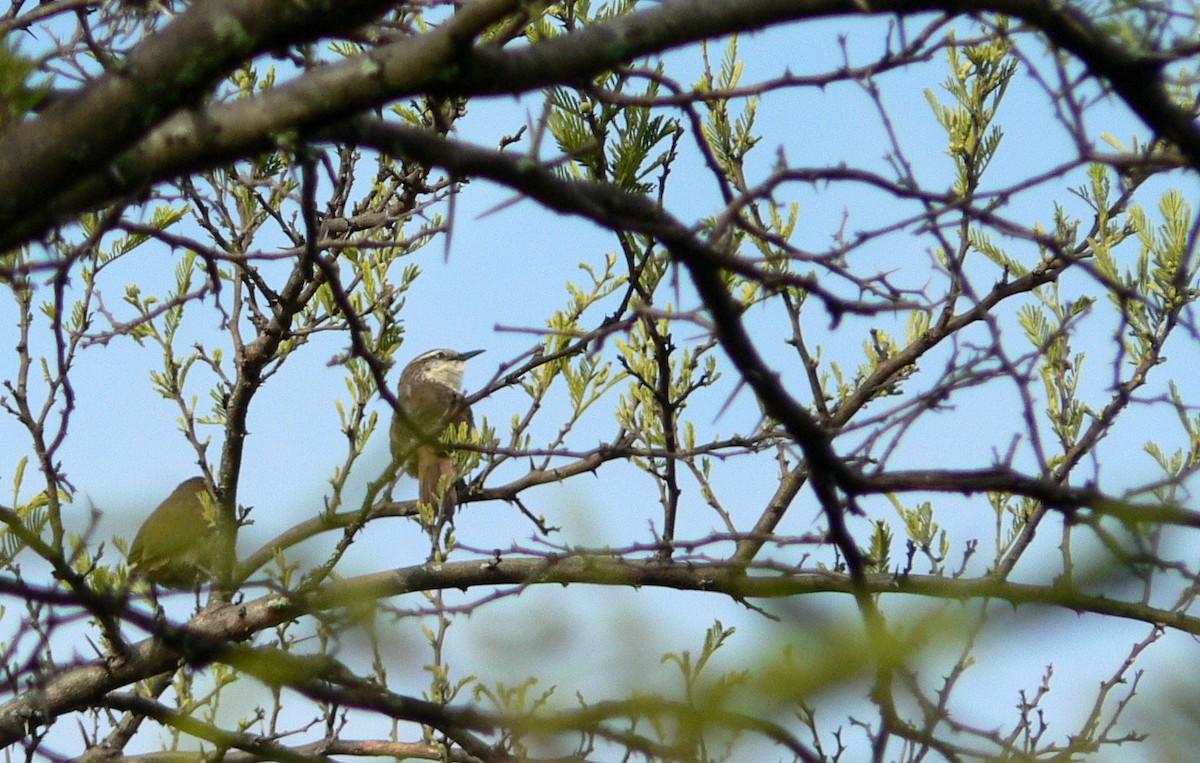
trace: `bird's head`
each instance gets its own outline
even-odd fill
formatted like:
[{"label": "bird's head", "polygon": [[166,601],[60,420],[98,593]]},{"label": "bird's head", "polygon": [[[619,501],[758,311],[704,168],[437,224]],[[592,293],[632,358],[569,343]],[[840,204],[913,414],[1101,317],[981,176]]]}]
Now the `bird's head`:
[{"label": "bird's head", "polygon": [[484,350],[475,350],[464,352],[441,348],[428,351],[414,358],[402,372],[402,382],[417,383],[435,383],[457,391],[461,388],[465,369],[465,361],[480,354]]}]

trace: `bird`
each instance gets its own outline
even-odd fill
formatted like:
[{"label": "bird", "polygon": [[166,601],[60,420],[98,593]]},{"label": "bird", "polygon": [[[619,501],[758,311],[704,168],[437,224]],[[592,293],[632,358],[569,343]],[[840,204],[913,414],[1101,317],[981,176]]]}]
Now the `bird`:
[{"label": "bird", "polygon": [[173,588],[187,588],[211,577],[216,556],[216,527],[210,512],[206,510],[204,496],[209,495],[206,480],[201,477],[193,477],[181,483],[146,519],[134,539],[128,553],[128,563],[131,577],[145,579],[155,584]]},{"label": "bird", "polygon": [[457,492],[453,484],[456,475],[454,461],[440,439],[449,428],[465,423],[470,427],[474,426],[471,410],[460,390],[465,369],[465,361],[480,354],[483,350],[461,352],[444,348],[427,351],[415,357],[401,372],[397,396],[398,410],[394,415],[390,430],[390,445],[395,462],[418,481],[418,500],[437,511],[439,523],[450,518],[457,504]]}]

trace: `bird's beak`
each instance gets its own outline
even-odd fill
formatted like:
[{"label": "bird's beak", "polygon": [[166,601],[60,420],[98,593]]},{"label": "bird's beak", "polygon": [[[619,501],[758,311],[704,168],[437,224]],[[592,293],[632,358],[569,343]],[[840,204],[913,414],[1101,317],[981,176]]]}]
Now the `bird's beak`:
[{"label": "bird's beak", "polygon": [[464,361],[471,358],[476,356],[484,352],[486,350],[480,349],[464,352],[459,353],[457,360]]}]

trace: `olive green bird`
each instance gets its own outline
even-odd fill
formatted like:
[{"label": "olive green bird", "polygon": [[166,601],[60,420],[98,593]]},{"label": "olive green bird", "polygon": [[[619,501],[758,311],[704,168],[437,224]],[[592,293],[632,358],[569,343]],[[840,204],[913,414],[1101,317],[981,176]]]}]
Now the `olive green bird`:
[{"label": "olive green bird", "polygon": [[180,484],[146,519],[133,541],[128,554],[128,562],[131,578],[147,580],[157,585],[175,588],[186,588],[194,586],[201,581],[211,579],[216,557],[216,529],[210,512],[206,511],[204,496],[209,495],[205,478],[193,477]]}]

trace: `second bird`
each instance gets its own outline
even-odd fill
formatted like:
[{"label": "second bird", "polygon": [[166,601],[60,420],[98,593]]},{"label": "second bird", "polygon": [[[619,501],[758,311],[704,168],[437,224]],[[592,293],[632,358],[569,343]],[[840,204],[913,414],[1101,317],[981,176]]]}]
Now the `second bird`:
[{"label": "second bird", "polygon": [[[408,474],[417,478],[419,500],[435,508],[441,520],[448,519],[458,502],[453,482],[456,478],[454,461],[447,449],[438,441],[448,428],[465,422],[473,428],[472,413],[461,392],[466,360],[479,355],[483,350],[463,352],[447,349],[435,349],[417,356],[401,372],[398,391],[399,412],[394,416],[390,431],[390,441],[393,457]],[[439,484],[444,486],[440,503],[436,500]]]},{"label": "second bird", "polygon": [[201,477],[193,477],[180,484],[146,519],[130,546],[128,557],[131,577],[146,579],[158,585],[185,589],[211,577],[216,559],[216,531],[205,505],[205,498],[208,494],[207,482]]}]

